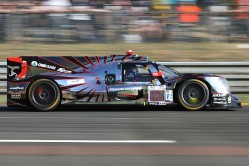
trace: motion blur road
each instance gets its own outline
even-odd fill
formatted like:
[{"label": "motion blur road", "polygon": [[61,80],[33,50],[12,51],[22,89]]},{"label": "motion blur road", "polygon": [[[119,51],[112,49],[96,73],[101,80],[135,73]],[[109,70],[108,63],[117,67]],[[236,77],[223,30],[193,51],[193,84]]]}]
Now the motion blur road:
[{"label": "motion blur road", "polygon": [[[0,107],[0,166],[43,166],[47,165],[60,166],[108,166],[112,165],[123,166],[158,166],[174,165],[179,166],[183,165],[194,166],[248,166],[248,126],[249,108],[247,107],[233,111],[220,110],[191,112],[187,111],[179,111],[172,109],[165,111],[158,111],[151,108],[146,109],[142,108],[128,107],[124,108],[112,107],[94,109],[90,108],[79,109],[75,108],[65,108],[59,111],[51,112],[35,112],[31,109],[24,108],[20,110],[13,108]],[[93,142],[92,141],[110,140],[111,142]],[[139,142],[127,142],[129,140],[135,140]],[[44,140],[52,140],[52,142],[44,142]],[[150,140],[153,142],[140,142]],[[114,140],[123,142],[112,142]],[[165,140],[167,142],[156,142]],[[87,140],[91,142],[83,142]]]}]

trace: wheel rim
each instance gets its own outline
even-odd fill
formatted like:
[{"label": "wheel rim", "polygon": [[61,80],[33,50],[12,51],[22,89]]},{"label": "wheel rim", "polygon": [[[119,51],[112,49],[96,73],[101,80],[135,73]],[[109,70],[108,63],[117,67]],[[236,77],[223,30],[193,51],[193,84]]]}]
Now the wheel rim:
[{"label": "wheel rim", "polygon": [[201,84],[197,82],[192,82],[185,84],[185,85],[182,89],[181,93],[181,97],[183,101],[185,104],[186,105],[191,108],[197,108],[202,106],[206,103],[208,98],[206,97],[208,94],[204,86]]},{"label": "wheel rim", "polygon": [[32,98],[35,104],[40,107],[48,107],[52,105],[55,102],[57,95],[55,87],[50,83],[46,82],[42,82],[37,84],[36,84],[32,90]]}]

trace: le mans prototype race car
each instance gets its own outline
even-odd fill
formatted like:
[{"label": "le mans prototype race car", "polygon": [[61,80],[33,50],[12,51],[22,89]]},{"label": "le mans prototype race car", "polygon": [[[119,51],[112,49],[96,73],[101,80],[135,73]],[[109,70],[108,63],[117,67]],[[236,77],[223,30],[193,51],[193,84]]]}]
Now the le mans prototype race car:
[{"label": "le mans prototype race car", "polygon": [[146,57],[135,55],[130,51],[125,55],[113,55],[101,57],[97,56],[86,56],[82,57],[78,56],[69,56],[53,57],[45,56],[41,57],[29,56],[16,57],[7,59],[7,76],[8,80],[7,87],[7,106],[31,106],[40,111],[50,111],[55,109],[61,105],[75,105],[79,104],[86,105],[105,105],[109,104],[120,105],[163,105],[167,106],[176,103],[186,110],[199,110],[207,108],[234,108],[241,107],[241,104],[237,97],[231,94],[229,85],[225,78],[211,74],[180,74],[173,69],[151,61]]}]

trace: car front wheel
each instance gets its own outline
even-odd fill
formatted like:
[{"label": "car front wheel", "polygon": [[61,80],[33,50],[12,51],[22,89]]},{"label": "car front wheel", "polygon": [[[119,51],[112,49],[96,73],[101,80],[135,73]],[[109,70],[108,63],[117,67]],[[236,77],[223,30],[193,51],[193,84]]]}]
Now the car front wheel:
[{"label": "car front wheel", "polygon": [[179,88],[177,93],[178,100],[180,105],[185,109],[194,111],[204,109],[209,100],[209,90],[206,84],[203,82],[199,80],[195,79],[191,79],[182,83]]}]

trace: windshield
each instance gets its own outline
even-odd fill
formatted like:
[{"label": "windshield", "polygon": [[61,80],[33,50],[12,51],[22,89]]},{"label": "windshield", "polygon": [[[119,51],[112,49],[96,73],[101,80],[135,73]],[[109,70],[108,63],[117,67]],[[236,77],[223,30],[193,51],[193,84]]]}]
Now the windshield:
[{"label": "windshield", "polygon": [[180,73],[179,73],[175,70],[171,68],[168,68],[164,66],[159,64],[158,66],[158,70],[163,73],[163,78],[170,79],[175,78],[181,75]]}]

